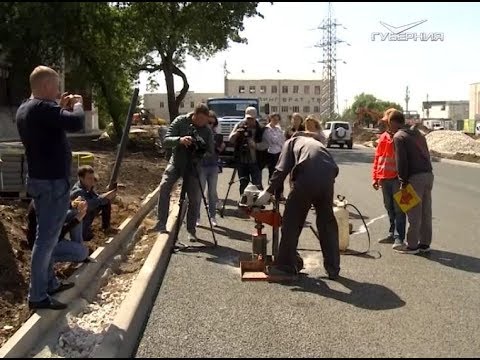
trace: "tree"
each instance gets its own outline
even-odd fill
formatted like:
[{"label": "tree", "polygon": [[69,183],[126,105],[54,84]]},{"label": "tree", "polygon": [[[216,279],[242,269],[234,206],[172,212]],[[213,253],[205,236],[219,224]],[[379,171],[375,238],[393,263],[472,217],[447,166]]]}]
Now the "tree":
[{"label": "tree", "polygon": [[344,111],[342,117],[351,121],[358,121],[358,123],[367,125],[372,124],[376,124],[380,115],[389,108],[395,108],[403,112],[403,108],[398,104],[393,102],[381,100],[370,94],[361,93],[355,97],[352,106]]},{"label": "tree", "polygon": [[[220,51],[227,49],[230,41],[241,43],[247,43],[246,39],[241,37],[240,33],[244,28],[243,22],[245,18],[257,16],[263,17],[257,10],[258,2],[159,2],[136,2],[128,4],[128,10],[137,25],[136,33],[141,34],[142,44],[148,54],[139,65],[138,69],[153,74],[163,70],[167,89],[170,120],[174,119],[179,113],[179,105],[183,100],[189,88],[187,76],[181,69],[188,54],[198,60],[209,57]],[[183,81],[183,87],[176,97],[174,82],[174,75],[181,77]],[[156,55],[160,58],[159,62],[154,60]]]},{"label": "tree", "polygon": [[128,109],[132,84],[138,74],[137,65],[145,52],[138,44],[138,40],[132,30],[136,27],[125,8],[108,2],[69,2],[23,3],[0,3],[0,46],[8,61],[12,64],[12,84],[18,88],[17,98],[25,97],[28,93],[28,75],[37,64],[44,64],[58,69],[64,58],[66,65],[66,82],[70,89],[82,89],[93,88],[99,112],[108,114],[112,119],[118,140],[122,132],[122,124]]}]

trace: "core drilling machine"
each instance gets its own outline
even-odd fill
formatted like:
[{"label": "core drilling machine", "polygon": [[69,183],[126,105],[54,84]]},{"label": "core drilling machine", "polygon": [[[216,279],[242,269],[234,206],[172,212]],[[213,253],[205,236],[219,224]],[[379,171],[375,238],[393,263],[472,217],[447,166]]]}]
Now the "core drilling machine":
[{"label": "core drilling machine", "polygon": [[[242,281],[282,281],[296,278],[293,276],[276,276],[268,275],[266,271],[267,266],[273,265],[277,256],[279,243],[279,230],[282,223],[282,218],[279,211],[279,203],[278,199],[272,199],[272,209],[268,210],[263,207],[256,206],[255,203],[261,191],[254,185],[249,185],[245,190],[238,207],[255,220],[255,230],[252,234],[252,253],[245,257],[240,259],[240,265]],[[267,242],[268,244],[267,234],[263,233],[264,224],[272,226],[272,249],[271,254],[267,254]],[[297,269],[300,271],[303,267],[303,260],[297,253]]]}]

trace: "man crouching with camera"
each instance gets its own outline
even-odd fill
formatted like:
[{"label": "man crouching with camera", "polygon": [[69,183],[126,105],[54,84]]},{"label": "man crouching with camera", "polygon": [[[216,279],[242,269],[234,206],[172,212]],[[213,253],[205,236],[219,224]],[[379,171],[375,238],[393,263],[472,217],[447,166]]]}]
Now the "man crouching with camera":
[{"label": "man crouching with camera", "polygon": [[211,129],[207,125],[209,121],[209,108],[204,104],[198,104],[192,113],[178,116],[171,124],[166,134],[164,141],[164,147],[172,149],[172,155],[168,165],[164,171],[160,185],[157,215],[158,221],[154,230],[165,233],[167,220],[169,213],[170,197],[173,186],[182,177],[187,183],[188,211],[187,212],[187,228],[188,236],[190,241],[196,241],[196,223],[200,206],[201,196],[201,191],[198,183],[194,177],[198,170],[192,172],[192,166],[196,166],[197,162],[204,156],[213,154],[214,150],[213,134]]},{"label": "man crouching with camera", "polygon": [[257,150],[259,150],[262,143],[263,133],[263,129],[256,119],[257,115],[257,111],[255,107],[248,107],[245,111],[245,119],[237,124],[236,124],[229,137],[229,141],[234,145],[234,149],[235,165],[237,169],[240,182],[240,196],[242,196],[243,192],[250,182],[255,185],[260,189],[262,189],[260,169],[257,162]]}]

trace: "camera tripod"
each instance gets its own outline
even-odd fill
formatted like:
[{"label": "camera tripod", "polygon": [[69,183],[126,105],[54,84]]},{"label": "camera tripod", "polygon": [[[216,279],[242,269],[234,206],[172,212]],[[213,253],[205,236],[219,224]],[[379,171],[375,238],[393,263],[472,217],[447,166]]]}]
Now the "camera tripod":
[{"label": "camera tripod", "polygon": [[224,213],[226,204],[232,185],[246,178],[242,177],[235,181],[234,179],[237,174],[237,167],[238,166],[234,165],[232,175],[228,184],[229,185],[227,191],[226,195],[223,201],[222,207],[219,211],[219,216],[220,214],[221,218],[224,218]]},{"label": "camera tripod", "polygon": [[185,202],[188,187],[191,180],[192,182],[191,176],[194,176],[197,180],[197,184],[200,190],[203,202],[207,215],[211,232],[213,239],[213,247],[216,247],[218,245],[213,227],[210,216],[208,203],[206,199],[199,175],[198,168],[198,160],[190,155],[185,169],[184,170],[184,174],[182,177],[182,185],[179,202],[179,208],[177,217],[177,221],[175,225],[174,242],[174,246],[172,251],[175,252],[189,248],[189,246],[179,242],[179,244],[175,245],[178,239],[179,232],[184,219],[187,212],[187,208]]}]

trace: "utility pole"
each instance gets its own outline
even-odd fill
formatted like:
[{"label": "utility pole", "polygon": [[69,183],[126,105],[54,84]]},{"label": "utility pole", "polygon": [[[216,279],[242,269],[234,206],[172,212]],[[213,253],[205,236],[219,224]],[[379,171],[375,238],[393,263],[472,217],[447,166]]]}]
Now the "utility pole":
[{"label": "utility pole", "polygon": [[322,41],[315,46],[323,49],[323,60],[318,62],[323,64],[323,76],[320,97],[321,116],[322,120],[327,119],[332,120],[339,111],[338,107],[337,78],[337,74],[336,65],[337,61],[342,61],[345,65],[346,62],[336,57],[336,45],[345,42],[337,38],[336,33],[337,26],[343,26],[332,18],[332,5],[329,1],[328,6],[328,16],[323,20],[321,25],[316,29],[324,31]]},{"label": "utility pole", "polygon": [[410,98],[409,94],[410,94],[409,88],[407,85],[406,90],[406,95],[405,97],[406,107],[405,111],[408,112],[408,105]]},{"label": "utility pole", "polygon": [[429,117],[429,111],[430,107],[429,100],[429,96],[427,93],[426,98],[426,116],[428,120]]},{"label": "utility pole", "polygon": [[228,96],[228,77],[229,73],[227,67],[227,63],[225,59],[224,66],[224,95],[227,96]]}]

